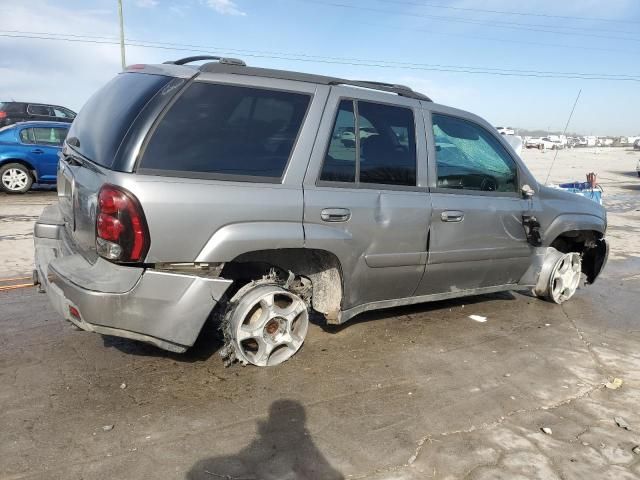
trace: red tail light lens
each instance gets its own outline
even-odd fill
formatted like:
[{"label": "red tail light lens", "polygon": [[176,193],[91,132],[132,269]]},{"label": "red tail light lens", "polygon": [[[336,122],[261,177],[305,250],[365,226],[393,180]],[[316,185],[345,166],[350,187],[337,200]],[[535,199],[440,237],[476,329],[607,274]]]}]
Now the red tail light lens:
[{"label": "red tail light lens", "polygon": [[98,254],[109,260],[120,262],[142,262],[148,250],[150,242],[146,221],[141,207],[135,196],[124,189],[111,185],[106,185],[101,188],[98,197],[98,205],[96,221],[96,245]]},{"label": "red tail light lens", "polygon": [[0,119],[5,118],[7,117],[7,113],[4,111],[0,111]]}]

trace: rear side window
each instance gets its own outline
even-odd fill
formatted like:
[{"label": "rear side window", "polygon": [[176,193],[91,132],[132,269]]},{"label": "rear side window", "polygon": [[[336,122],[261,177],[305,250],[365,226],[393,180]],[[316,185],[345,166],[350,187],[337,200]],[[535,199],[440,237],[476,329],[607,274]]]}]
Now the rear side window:
[{"label": "rear side window", "polygon": [[53,116],[52,110],[50,106],[29,104],[27,108],[27,113],[31,115],[44,116]]},{"label": "rear side window", "polygon": [[35,139],[36,144],[51,146],[60,146],[62,145],[67,134],[68,129],[54,127],[52,128],[33,128],[33,135]]},{"label": "rear side window", "polygon": [[80,146],[73,147],[81,154],[96,163],[109,168],[113,164],[116,153],[127,131],[142,109],[157,92],[170,81],[171,77],[138,73],[120,73],[91,97],[80,111],[72,124],[69,136],[77,138]]},{"label": "rear side window", "polygon": [[20,131],[20,139],[22,143],[27,144],[31,144],[35,143],[33,137],[33,129],[29,128],[25,128]]},{"label": "rear side window", "polygon": [[144,170],[177,172],[188,177],[190,172],[195,177],[248,180],[252,176],[257,180],[280,179],[284,172],[310,102],[310,95],[304,94],[246,87],[196,82],[189,87],[175,102],[156,128],[145,150],[140,166]]},{"label": "rear side window", "polygon": [[416,186],[416,157],[415,128],[413,112],[410,108],[386,105],[363,101],[356,101],[357,115],[354,115],[354,102],[350,100],[341,100],[337,113],[332,134],[320,177],[321,181],[354,183],[356,179],[363,184]]},{"label": "rear side window", "polygon": [[355,130],[355,118],[353,105],[353,101],[349,100],[342,100],[339,106],[329,146],[321,175],[320,180],[324,181],[347,182],[355,182],[356,172],[356,162],[357,156]]}]

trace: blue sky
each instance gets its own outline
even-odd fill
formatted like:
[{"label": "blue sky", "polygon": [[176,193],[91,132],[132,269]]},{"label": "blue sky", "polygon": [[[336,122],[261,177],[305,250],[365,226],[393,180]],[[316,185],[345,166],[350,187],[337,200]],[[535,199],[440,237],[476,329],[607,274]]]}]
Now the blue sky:
[{"label": "blue sky", "polygon": [[[431,96],[435,101],[478,113],[495,125],[562,130],[579,89],[583,91],[569,130],[598,135],[640,135],[640,81],[615,81],[507,76],[438,71],[432,68],[496,69],[640,76],[640,0],[532,0],[525,2],[493,0],[124,0],[126,37],[134,44],[140,41],[202,46],[171,50],[175,46],[162,45],[165,49],[127,46],[127,63],[155,63],[197,53],[220,53],[245,59],[251,65],[297,70],[353,78],[404,83]],[[55,102],[78,109],[91,93],[120,70],[119,46],[110,44],[0,37],[0,99]],[[117,0],[0,0],[0,11],[5,35],[18,35],[14,31],[86,35],[101,43],[118,40]],[[535,15],[492,13],[486,10],[526,13]],[[593,20],[572,17],[599,18]]]}]

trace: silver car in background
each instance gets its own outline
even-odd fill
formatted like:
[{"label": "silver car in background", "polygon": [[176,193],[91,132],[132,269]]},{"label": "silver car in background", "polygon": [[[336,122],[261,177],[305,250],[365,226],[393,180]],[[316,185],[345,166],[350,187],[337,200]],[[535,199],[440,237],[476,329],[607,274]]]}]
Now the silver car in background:
[{"label": "silver car in background", "polygon": [[[559,304],[570,299],[582,279],[593,284],[607,260],[606,217],[603,207],[584,198],[540,185],[501,135],[485,121],[473,114],[441,105],[405,86],[248,67],[240,60],[215,57],[196,57],[160,65],[137,65],[118,75],[87,102],[70,129],[58,166],[58,204],[46,209],[35,226],[36,279],[60,315],[84,330],[144,341],[173,352],[183,352],[193,345],[207,319],[220,322],[225,338],[224,359],[263,366],[278,364],[294,355],[305,341],[311,314],[330,324],[341,324],[368,310],[509,290],[533,289],[535,294]],[[198,67],[186,64],[202,58],[214,60]],[[353,141],[343,141],[349,131]]]}]

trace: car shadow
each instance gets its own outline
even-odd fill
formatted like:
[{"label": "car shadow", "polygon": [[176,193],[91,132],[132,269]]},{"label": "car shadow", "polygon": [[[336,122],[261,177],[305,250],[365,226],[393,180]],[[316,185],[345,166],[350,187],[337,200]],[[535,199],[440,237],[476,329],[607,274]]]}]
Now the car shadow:
[{"label": "car shadow", "polygon": [[617,174],[617,175],[635,178],[639,178],[638,175],[638,173],[634,170],[632,171],[612,171],[611,173]]},{"label": "car shadow", "polygon": [[345,323],[340,325],[327,324],[323,316],[317,313],[311,316],[310,321],[318,326],[328,333],[338,333],[352,325],[361,323],[365,323],[390,317],[403,316],[415,314],[428,314],[429,312],[461,307],[486,302],[492,300],[502,300],[509,301],[516,300],[516,296],[510,291],[506,291],[497,293],[463,297],[454,299],[421,303],[405,306],[393,307],[372,311],[362,313],[354,317]]},{"label": "car shadow", "polygon": [[269,408],[269,415],[266,421],[259,421],[257,427],[258,436],[248,445],[235,454],[214,456],[200,460],[186,474],[186,480],[211,480],[212,478],[253,480],[274,479],[309,480],[313,479],[334,480],[343,480],[344,476],[331,465],[317,447],[306,427],[306,414],[304,406],[297,401],[284,399],[273,402]]}]

